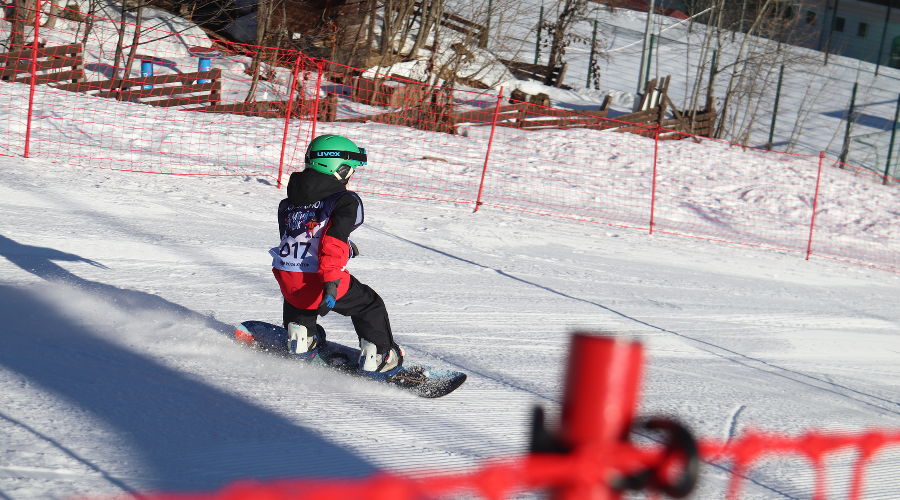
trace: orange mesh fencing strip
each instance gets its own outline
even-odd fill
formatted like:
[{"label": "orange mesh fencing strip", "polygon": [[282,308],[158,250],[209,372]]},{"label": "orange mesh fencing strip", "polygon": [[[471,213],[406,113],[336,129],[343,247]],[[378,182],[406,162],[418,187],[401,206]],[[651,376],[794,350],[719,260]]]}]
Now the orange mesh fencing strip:
[{"label": "orange mesh fencing strip", "polygon": [[[603,485],[609,490],[611,478],[627,476],[659,465],[662,450],[657,446],[639,447],[626,443],[613,443],[590,449],[579,449],[569,454],[533,454],[519,458],[493,462],[467,473],[409,477],[384,473],[361,479],[335,480],[286,480],[267,482],[243,481],[232,484],[215,493],[191,494],[168,493],[141,495],[152,500],[253,499],[337,500],[342,499],[371,500],[405,500],[446,497],[452,495],[471,495],[491,500],[503,499],[524,491],[544,490],[574,485]],[[829,454],[848,449],[857,451],[858,455],[853,470],[853,480],[847,499],[855,500],[861,499],[867,463],[881,450],[900,445],[900,431],[873,430],[855,434],[831,434],[811,432],[795,437],[782,436],[754,431],[728,442],[700,441],[702,460],[709,462],[731,462],[731,476],[726,496],[731,500],[740,498],[742,483],[752,465],[770,456],[799,455],[808,458],[817,475],[812,500],[824,500],[828,492],[824,474],[824,460]]]}]

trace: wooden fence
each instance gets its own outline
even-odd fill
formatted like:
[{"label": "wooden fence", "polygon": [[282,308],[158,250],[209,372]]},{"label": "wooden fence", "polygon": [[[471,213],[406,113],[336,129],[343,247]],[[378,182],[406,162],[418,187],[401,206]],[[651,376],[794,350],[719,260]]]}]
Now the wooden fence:
[{"label": "wooden fence", "polygon": [[527,63],[513,60],[499,59],[509,69],[512,74],[518,78],[535,80],[554,87],[562,87],[562,82],[565,76],[567,69],[567,64],[555,67],[546,65]]},{"label": "wooden fence", "polygon": [[[591,111],[574,111],[549,108],[523,102],[502,106],[498,109],[490,108],[461,112],[453,115],[454,126],[462,124],[489,125],[497,112],[497,126],[518,128],[529,130],[555,128],[564,129],[581,128],[632,133],[650,137],[655,135],[657,125],[664,129],[660,134],[661,140],[683,139],[690,135],[711,136],[717,116],[711,102],[707,102],[705,108],[697,111],[681,111],[676,108],[667,94],[670,77],[648,81],[638,112],[617,116],[613,119],[607,118],[609,110],[609,96],[605,99],[599,110]],[[670,112],[673,118],[666,118]]]},{"label": "wooden fence", "polygon": [[[648,82],[638,111],[608,119],[609,97],[597,111],[579,111],[556,109],[525,102],[515,102],[499,108],[456,111],[452,90],[407,80],[366,78],[348,69],[339,73],[332,69],[327,75],[327,80],[344,85],[318,102],[318,120],[327,121],[383,123],[454,134],[462,124],[486,125],[492,123],[496,112],[496,125],[527,130],[581,128],[624,132],[653,136],[657,125],[667,130],[660,134],[660,140],[680,139],[693,135],[710,136],[717,116],[710,101],[703,110],[679,111],[668,96],[669,76]],[[95,81],[85,81],[82,47],[78,45],[39,48],[36,69],[38,83],[51,84],[57,89],[161,107],[180,107],[184,110],[274,118],[284,118],[288,107],[288,101],[262,101],[221,104],[222,79],[220,70]],[[31,48],[0,54],[0,79],[27,84],[31,77]],[[386,112],[350,118],[338,118],[339,97],[376,107],[389,108]],[[292,116],[311,118],[312,106],[300,99],[290,111]]]},{"label": "wooden fence", "polygon": [[205,103],[218,103],[221,99],[221,70],[216,69],[211,71],[161,75],[136,78],[123,78],[73,83],[57,86],[58,89],[89,94],[98,97],[128,101],[160,107],[169,107],[195,105]]},{"label": "wooden fence", "polygon": [[[449,29],[465,35],[467,39],[470,39],[476,42],[479,48],[484,48],[487,46],[489,34],[486,26],[469,20],[458,15],[442,11],[440,25]],[[422,16],[423,6],[423,1],[417,1],[414,5],[413,18]]]},{"label": "wooden fence", "polygon": [[[60,82],[81,82],[84,78],[82,46],[77,44],[52,47],[41,47],[37,48],[36,79],[38,84],[52,84]],[[33,48],[29,47],[23,49],[0,54],[0,80],[21,83],[30,83],[32,69],[31,64]]]},{"label": "wooden fence", "polygon": [[601,109],[593,111],[577,111],[548,108],[525,102],[518,102],[498,108],[489,108],[467,111],[454,114],[453,119],[455,125],[467,124],[486,125],[491,124],[496,112],[497,126],[532,130],[537,129],[558,128],[562,129],[575,128],[610,128],[606,124],[611,123],[605,118],[609,109],[609,99],[605,99],[605,105]]},{"label": "wooden fence", "polygon": [[[663,130],[660,134],[660,140],[672,140],[681,139],[694,135],[711,137],[716,119],[716,113],[710,98],[701,110],[678,110],[667,94],[671,77],[667,76],[662,78],[654,79],[646,83],[638,111],[628,114],[615,117],[615,121],[632,123],[636,126],[629,126],[620,123],[613,127],[616,131],[632,133],[650,137],[656,134],[653,128],[658,124]],[[666,118],[670,112],[673,118]]]}]

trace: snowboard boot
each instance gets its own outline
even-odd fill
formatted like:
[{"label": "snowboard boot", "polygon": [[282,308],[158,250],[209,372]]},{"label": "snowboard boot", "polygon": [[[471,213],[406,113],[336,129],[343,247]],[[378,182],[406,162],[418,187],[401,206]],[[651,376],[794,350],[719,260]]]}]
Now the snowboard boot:
[{"label": "snowboard boot", "polygon": [[319,347],[324,344],[324,337],[321,329],[317,329],[317,334],[309,334],[307,328],[297,323],[292,322],[288,324],[288,332],[289,336],[288,343],[288,352],[294,355],[306,358],[310,358],[314,357]]},{"label": "snowboard boot", "polygon": [[359,372],[364,375],[374,378],[383,379],[387,379],[399,372],[402,368],[404,353],[402,349],[397,344],[393,344],[386,354],[378,354],[376,345],[364,339],[360,339],[360,345]]}]

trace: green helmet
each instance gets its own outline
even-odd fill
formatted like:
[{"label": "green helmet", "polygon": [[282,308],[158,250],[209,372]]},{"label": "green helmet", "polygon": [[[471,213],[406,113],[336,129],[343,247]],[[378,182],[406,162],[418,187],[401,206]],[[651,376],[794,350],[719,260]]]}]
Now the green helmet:
[{"label": "green helmet", "polygon": [[305,167],[329,175],[333,175],[342,182],[346,183],[357,167],[367,164],[366,149],[357,147],[354,142],[345,137],[337,135],[321,135],[312,140],[307,149],[305,157]]}]

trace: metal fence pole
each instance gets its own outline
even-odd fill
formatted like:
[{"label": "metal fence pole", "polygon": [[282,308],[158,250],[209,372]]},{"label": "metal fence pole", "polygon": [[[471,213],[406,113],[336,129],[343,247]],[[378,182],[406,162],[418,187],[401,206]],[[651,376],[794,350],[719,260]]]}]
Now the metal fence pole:
[{"label": "metal fence pole", "polygon": [[766,146],[767,151],[772,149],[774,132],[775,128],[782,86],[784,69],[784,65],[781,65],[780,68],[774,103],[773,110],[768,139]]},{"label": "metal fence pole", "polygon": [[655,206],[657,187],[658,156],[660,131],[661,129],[661,124],[657,123],[655,127],[654,136],[654,145],[653,164],[651,186],[651,204],[650,209],[649,232],[652,236],[655,223]]},{"label": "metal fence pole", "polygon": [[884,44],[888,27],[889,24],[892,6],[888,4],[881,37],[879,45],[879,48],[876,60],[875,76],[878,76],[880,67],[881,60],[883,53]]},{"label": "metal fence pole", "polygon": [[491,128],[488,145],[485,156],[481,178],[474,210],[472,212],[477,212],[482,203],[483,190],[487,171],[492,144],[496,128],[496,125],[503,97],[504,88],[502,86],[498,95],[496,104],[492,119]]},{"label": "metal fence pole", "polygon": [[594,63],[595,49],[598,25],[598,21],[594,19],[590,50],[589,61],[587,72],[586,83],[585,87],[590,89],[592,77],[594,73]]},{"label": "metal fence pole", "polygon": [[898,117],[900,117],[900,94],[898,94],[898,101],[895,110],[894,118],[886,161],[883,180],[883,184],[887,184],[888,180],[892,156],[895,143],[897,128]]},{"label": "metal fence pole", "polygon": [[539,60],[541,39],[541,34],[543,22],[544,8],[543,4],[541,4],[539,12],[539,20],[537,28],[537,34],[535,48],[534,60],[534,64],[538,64]]},{"label": "metal fence pole", "polygon": [[492,12],[493,8],[492,6],[493,0],[488,0],[487,11],[486,30],[488,38],[490,38],[491,20]]},{"label": "metal fence pole", "polygon": [[32,51],[31,55],[30,80],[29,99],[24,148],[24,152],[23,156],[26,158],[30,157],[30,150],[31,134],[33,118],[34,99],[37,76],[37,65],[39,42],[39,35],[41,18],[40,14],[42,9],[41,0],[36,0],[35,5]]},{"label": "metal fence pole", "polygon": [[[842,149],[839,160],[843,164],[846,163],[847,156],[849,152],[849,146],[850,134],[855,113],[855,102],[858,86],[858,82],[855,82],[852,90],[851,99],[846,120],[846,125]],[[842,164],[841,168],[843,168]]]},{"label": "metal fence pole", "polygon": [[325,64],[322,60],[317,60],[317,66],[318,74],[315,89],[315,97],[312,116],[311,139],[315,138],[318,118],[321,88],[321,82],[322,82]]},{"label": "metal fence pole", "polygon": [[295,90],[297,83],[300,65],[302,58],[302,54],[298,53],[296,59],[292,74],[288,101],[285,113],[285,120],[283,130],[283,135],[279,163],[279,167],[277,181],[277,188],[281,189],[285,153],[291,115],[292,113]]},{"label": "metal fence pole", "polygon": [[654,45],[656,41],[656,35],[651,33],[650,37],[647,54],[647,62],[645,70],[645,74],[643,77],[642,87],[645,87],[649,79],[652,62],[653,51]]},{"label": "metal fence pole", "polygon": [[828,30],[825,48],[824,66],[828,64],[829,55],[831,46],[832,36],[836,23],[838,11],[839,0],[835,0],[832,14]]},{"label": "metal fence pole", "polygon": [[806,260],[810,259],[812,247],[813,235],[820,190],[821,180],[825,155],[825,152],[820,152],[818,165],[818,169],[816,182],[812,206],[812,211],[808,237],[807,249],[806,250]]},{"label": "metal fence pole", "polygon": [[647,52],[651,37],[651,28],[653,21],[653,16],[655,9],[655,0],[650,0],[645,26],[641,56],[636,93],[639,95],[644,91],[644,81],[642,81],[647,70],[645,70],[645,65],[649,66],[649,58]]}]

